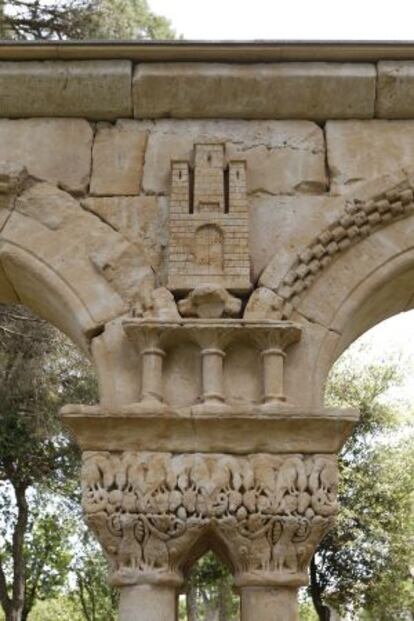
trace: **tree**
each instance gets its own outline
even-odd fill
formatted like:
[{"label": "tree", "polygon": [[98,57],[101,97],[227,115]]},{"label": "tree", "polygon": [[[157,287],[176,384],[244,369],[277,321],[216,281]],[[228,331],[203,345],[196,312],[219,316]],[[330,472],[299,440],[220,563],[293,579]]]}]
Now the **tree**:
[{"label": "tree", "polygon": [[175,39],[175,34],[168,20],[164,17],[154,14],[150,9],[146,0],[0,0],[0,34],[2,38],[20,40],[117,39]]},{"label": "tree", "polygon": [[219,561],[213,553],[209,552],[200,559],[193,568],[186,583],[186,621],[231,621],[235,621],[238,617],[239,606],[238,597],[232,593],[232,577],[227,567]]},{"label": "tree", "polygon": [[[25,621],[38,596],[53,593],[53,589],[61,580],[59,574],[62,570],[63,552],[58,552],[52,538],[56,536],[56,511],[48,515],[44,511],[46,495],[61,495],[71,499],[76,497],[79,460],[79,452],[62,431],[57,416],[58,409],[65,401],[74,400],[89,403],[95,401],[96,389],[93,376],[89,366],[78,351],[54,329],[22,308],[2,306],[0,310],[0,486],[1,490],[0,513],[0,602],[7,621]],[[50,566],[61,565],[56,574]],[[55,521],[54,529],[50,528],[50,519]],[[62,541],[62,530],[57,544]]]},{"label": "tree", "polygon": [[87,621],[116,621],[118,606],[118,592],[107,583],[107,564],[100,547],[85,529],[79,540],[79,549],[72,567],[76,576],[77,588],[71,594],[72,600],[76,602],[82,613],[82,617]]},{"label": "tree", "polygon": [[337,526],[321,543],[311,563],[309,594],[321,621],[328,621],[331,617],[330,607],[341,612],[363,611],[367,614],[374,613],[373,619],[380,621],[403,619],[406,613],[414,610],[414,586],[408,571],[414,564],[414,528],[412,520],[414,477],[413,441],[407,428],[402,432],[397,412],[384,397],[391,387],[398,383],[400,375],[397,365],[391,362],[368,366],[360,365],[349,355],[334,369],[327,391],[328,402],[339,406],[358,407],[361,412],[361,418],[339,457],[340,485],[339,493],[340,511]]}]

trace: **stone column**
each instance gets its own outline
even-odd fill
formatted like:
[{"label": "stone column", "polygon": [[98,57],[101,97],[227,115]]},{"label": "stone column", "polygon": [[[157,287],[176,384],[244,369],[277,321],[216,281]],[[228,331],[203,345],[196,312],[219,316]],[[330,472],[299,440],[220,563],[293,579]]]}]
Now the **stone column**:
[{"label": "stone column", "polygon": [[202,376],[203,400],[206,404],[211,403],[224,402],[223,389],[223,361],[225,354],[221,349],[215,348],[207,348],[202,350],[201,354],[202,358]]},{"label": "stone column", "polygon": [[262,351],[263,367],[264,389],[264,403],[271,403],[285,401],[284,392],[283,380],[284,378],[284,364],[285,354],[281,348],[277,347],[272,347]]},{"label": "stone column", "polygon": [[120,589],[119,621],[177,621],[176,591],[173,587],[145,584],[143,585],[125,586]]},{"label": "stone column", "polygon": [[248,587],[240,588],[241,610],[241,621],[299,621],[297,594],[297,589],[288,587],[270,587]]},{"label": "stone column", "polygon": [[165,354],[163,350],[151,344],[141,352],[142,360],[142,401],[149,401],[154,400],[160,402],[162,401],[162,367]]}]

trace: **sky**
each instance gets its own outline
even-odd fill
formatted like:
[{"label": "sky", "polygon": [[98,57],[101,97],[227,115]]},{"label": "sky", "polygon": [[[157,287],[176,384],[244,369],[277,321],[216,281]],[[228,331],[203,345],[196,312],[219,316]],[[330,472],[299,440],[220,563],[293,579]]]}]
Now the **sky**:
[{"label": "sky", "polygon": [[187,39],[219,40],[224,39],[266,39],[361,40],[414,40],[414,0],[349,0],[342,2],[330,0],[149,0],[149,5],[154,12],[164,15],[170,19],[177,33]]}]

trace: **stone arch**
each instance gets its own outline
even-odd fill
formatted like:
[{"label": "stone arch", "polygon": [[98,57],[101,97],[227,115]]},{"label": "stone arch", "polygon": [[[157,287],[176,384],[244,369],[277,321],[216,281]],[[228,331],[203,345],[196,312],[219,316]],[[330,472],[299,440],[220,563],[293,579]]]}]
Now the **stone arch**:
[{"label": "stone arch", "polygon": [[[0,171],[0,302],[24,304],[37,315],[47,320],[74,341],[94,361],[102,388],[106,384],[102,378],[108,374],[107,349],[111,349],[111,364],[121,371],[113,374],[121,384],[127,372],[123,367],[124,351],[130,355],[122,330],[111,329],[111,323],[126,314],[149,297],[154,285],[153,271],[144,251],[138,244],[131,243],[120,233],[84,208],[80,202],[68,193],[51,184],[30,177],[24,169],[5,164]],[[107,382],[107,391],[115,392],[113,385]],[[95,336],[104,333],[100,342]],[[101,340],[110,340],[110,347]]]},{"label": "stone arch", "polygon": [[[414,217],[412,216],[375,233],[350,250],[332,264],[303,298],[291,318],[306,324],[301,356],[293,355],[288,369],[288,390],[292,390],[296,373],[302,373],[302,378],[308,378],[309,384],[301,382],[304,399],[311,392],[313,404],[322,404],[325,384],[330,368],[343,351],[357,338],[374,325],[391,316],[414,307]],[[300,363],[294,373],[289,370],[301,359]],[[304,367],[311,369],[311,373],[303,374]]]},{"label": "stone arch", "polygon": [[0,301],[4,303],[15,303],[25,305],[34,313],[52,324],[72,339],[85,353],[89,354],[88,340],[100,329],[83,300],[78,296],[69,283],[64,280],[58,273],[26,249],[7,241],[1,243],[0,250],[1,273],[0,280]]},{"label": "stone arch", "polygon": [[234,578],[235,572],[235,567],[234,560],[231,549],[226,538],[222,536],[218,529],[213,526],[209,526],[204,531],[185,552],[180,560],[179,567],[185,579],[199,560],[208,552],[212,552],[228,569]]},{"label": "stone arch", "polygon": [[[378,215],[373,216],[371,226],[336,252],[309,280],[306,287],[297,287],[297,293],[289,299],[288,280],[279,279],[272,282],[269,267],[263,280],[267,285],[254,293],[250,303],[252,309],[254,297],[260,295],[263,301],[262,315],[279,319],[290,319],[303,325],[303,335],[300,343],[292,347],[286,367],[286,393],[294,402],[318,407],[322,405],[326,379],[332,365],[342,352],[361,334],[384,319],[414,306],[414,206],[411,174],[401,172],[364,184],[356,195],[343,198],[343,210],[333,224],[322,231],[320,235],[299,251],[298,256],[289,272],[309,263],[308,250],[318,242],[326,231],[333,232],[341,223],[341,218],[353,213],[350,205],[359,212],[365,211],[366,215],[387,213],[387,205],[384,201],[388,201],[388,213],[395,200],[396,207],[395,214],[380,220]],[[303,269],[304,280],[310,274]],[[360,226],[368,225],[366,220]]]}]

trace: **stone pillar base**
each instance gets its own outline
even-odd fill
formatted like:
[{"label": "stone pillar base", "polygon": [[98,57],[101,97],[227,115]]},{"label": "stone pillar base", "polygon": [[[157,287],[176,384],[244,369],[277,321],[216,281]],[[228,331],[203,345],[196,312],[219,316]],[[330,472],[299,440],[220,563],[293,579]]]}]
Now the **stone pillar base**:
[{"label": "stone pillar base", "polygon": [[123,586],[120,591],[119,621],[176,621],[177,617],[177,598],[175,588],[167,586],[149,585],[136,585],[132,586]]},{"label": "stone pillar base", "polygon": [[240,589],[241,607],[241,621],[251,621],[254,619],[262,621],[298,621],[299,617],[297,598],[297,589],[286,587],[244,587]]}]

